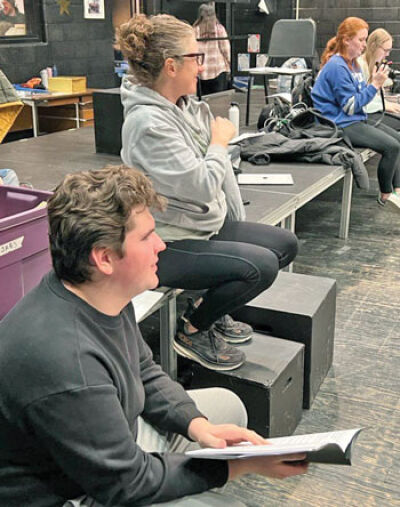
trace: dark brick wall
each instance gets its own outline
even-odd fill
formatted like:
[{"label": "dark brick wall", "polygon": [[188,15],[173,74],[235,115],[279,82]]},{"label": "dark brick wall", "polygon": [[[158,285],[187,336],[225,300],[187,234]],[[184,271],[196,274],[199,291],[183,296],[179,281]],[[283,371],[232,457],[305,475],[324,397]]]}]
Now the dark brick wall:
[{"label": "dark brick wall", "polygon": [[[271,9],[271,15],[266,15],[259,12],[258,5],[259,0],[250,0],[250,3],[233,3],[232,8],[232,36],[239,36],[244,35],[243,39],[232,39],[233,65],[233,71],[236,75],[237,53],[247,53],[247,34],[257,33],[261,34],[261,53],[267,53],[270,32],[273,24],[278,18],[292,18],[292,0],[269,0],[268,3]],[[193,23],[197,17],[198,7],[201,1],[161,0],[161,2],[154,8],[156,12],[167,12],[187,21]],[[220,1],[216,7],[218,16],[221,22],[226,25],[225,7]],[[251,55],[251,65],[256,66],[255,55]]]},{"label": "dark brick wall", "polygon": [[[328,40],[335,35],[336,30],[341,21],[348,16],[356,16],[365,19],[368,23],[371,31],[379,27],[384,28],[393,36],[393,48],[390,58],[394,63],[394,68],[400,68],[400,0],[300,0],[300,17],[304,18],[311,17],[317,22],[318,28],[318,39],[317,43],[319,55],[321,54]],[[282,3],[290,4],[290,0],[283,0]]]},{"label": "dark brick wall", "polygon": [[[270,37],[271,30],[274,23],[279,19],[286,19],[292,17],[290,1],[283,1],[269,2],[273,7],[273,11],[268,15],[259,12],[257,5],[259,0],[251,1],[251,5],[241,4],[234,5],[234,33],[238,35],[245,35],[255,33],[261,34],[261,53],[267,53]],[[234,42],[234,52],[236,56],[239,53],[247,53],[247,38]],[[252,54],[250,62],[252,67],[256,67],[256,55]],[[236,70],[236,65],[234,65],[234,73]],[[236,64],[236,57],[233,62]]]},{"label": "dark brick wall", "polygon": [[60,75],[86,75],[88,80],[88,87],[99,88],[105,88],[115,86],[113,70],[113,51],[112,44],[113,36],[112,15],[110,1],[106,1],[105,20],[89,20],[83,18],[83,0],[71,0],[69,11],[71,15],[61,14],[58,3],[54,0],[43,0],[46,42],[31,44],[16,44],[0,45],[0,67],[12,82],[22,82],[33,76],[38,76],[40,69],[56,64]]},{"label": "dark brick wall", "polygon": [[[12,82],[21,82],[38,74],[41,69],[56,63],[60,74],[71,75],[86,75],[88,79],[88,86],[103,88],[116,86],[113,71],[113,54],[112,43],[113,35],[111,1],[106,1],[106,20],[88,20],[83,18],[83,0],[71,0],[70,9],[70,16],[59,13],[59,6],[55,0],[43,0],[46,42],[33,44],[0,45],[0,67]],[[333,36],[339,23],[347,16],[358,16],[363,18],[370,24],[370,30],[380,27],[387,29],[394,38],[393,50],[391,57],[396,67],[400,69],[400,0],[300,0],[300,17],[304,18],[311,17],[317,22],[318,28],[317,48],[320,55],[329,37]],[[280,18],[290,18],[295,16],[295,0],[273,0],[269,3],[275,7],[273,12],[268,16],[259,13],[257,7],[258,0],[251,0],[250,4],[235,4],[233,10],[234,34],[261,33],[261,52],[267,52],[270,31],[274,22]],[[170,12],[177,15],[186,14],[186,18],[195,16],[199,2],[188,3],[169,0],[163,2],[164,8],[168,5]],[[240,52],[247,52],[247,40],[238,40],[233,43],[235,55]],[[179,12],[179,4],[190,8],[192,16],[188,16],[188,12]]]},{"label": "dark brick wall", "polygon": [[[320,55],[325,47],[326,43],[335,33],[338,26],[343,19],[349,16],[357,16],[363,18],[369,23],[371,31],[379,27],[387,29],[394,39],[393,45],[394,49],[390,57],[394,63],[394,67],[400,69],[400,0],[300,0],[300,7],[299,14],[301,18],[313,18],[317,24],[317,50]],[[274,7],[274,11],[268,16],[259,13],[257,8],[258,0],[250,0],[249,4],[234,4],[233,10],[234,34],[238,35],[252,33],[261,33],[261,52],[267,52],[271,27],[276,20],[282,18],[295,18],[296,0],[271,0],[270,4]],[[162,0],[158,9],[165,10],[168,6],[169,12],[193,22],[196,16],[198,2],[183,2],[179,0]],[[247,40],[242,40],[234,41],[234,54],[247,52]],[[255,65],[255,56],[252,55],[252,65]]]}]

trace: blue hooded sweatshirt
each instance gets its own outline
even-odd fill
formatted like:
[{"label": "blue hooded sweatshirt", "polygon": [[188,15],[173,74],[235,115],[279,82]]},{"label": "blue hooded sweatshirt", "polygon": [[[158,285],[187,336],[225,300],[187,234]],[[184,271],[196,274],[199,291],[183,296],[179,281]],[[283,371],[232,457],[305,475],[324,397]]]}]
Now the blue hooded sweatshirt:
[{"label": "blue hooded sweatshirt", "polygon": [[339,55],[333,55],[327,63],[323,67],[317,78],[311,94],[315,108],[319,110],[324,116],[331,120],[339,127],[345,127],[357,122],[367,120],[367,115],[362,108],[371,101],[378,91],[375,86],[371,84],[367,85],[364,79],[360,68],[351,71],[343,57]]}]

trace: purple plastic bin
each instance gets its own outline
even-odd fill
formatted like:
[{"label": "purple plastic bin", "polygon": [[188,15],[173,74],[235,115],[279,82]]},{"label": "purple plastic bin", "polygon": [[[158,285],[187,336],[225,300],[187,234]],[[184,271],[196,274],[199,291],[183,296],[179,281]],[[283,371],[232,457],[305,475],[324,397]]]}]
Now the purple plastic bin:
[{"label": "purple plastic bin", "polygon": [[42,277],[51,267],[51,262],[49,250],[47,213],[47,207],[37,207],[40,203],[49,199],[52,193],[43,191],[13,186],[0,186],[0,319],[30,290],[38,284]]}]

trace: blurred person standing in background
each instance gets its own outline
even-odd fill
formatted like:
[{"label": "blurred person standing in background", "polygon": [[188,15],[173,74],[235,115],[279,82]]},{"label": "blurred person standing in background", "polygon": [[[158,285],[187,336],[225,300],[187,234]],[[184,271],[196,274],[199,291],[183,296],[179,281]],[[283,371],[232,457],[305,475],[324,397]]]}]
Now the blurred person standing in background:
[{"label": "blurred person standing in background", "polygon": [[[214,1],[209,3],[200,5],[197,19],[193,25],[195,32],[195,36],[199,44],[199,51],[205,54],[205,59],[203,69],[199,76],[201,89],[201,94],[209,94],[225,90],[227,87],[227,77],[230,72],[231,50],[226,30],[216,16]],[[226,40],[222,40],[225,36]]]}]

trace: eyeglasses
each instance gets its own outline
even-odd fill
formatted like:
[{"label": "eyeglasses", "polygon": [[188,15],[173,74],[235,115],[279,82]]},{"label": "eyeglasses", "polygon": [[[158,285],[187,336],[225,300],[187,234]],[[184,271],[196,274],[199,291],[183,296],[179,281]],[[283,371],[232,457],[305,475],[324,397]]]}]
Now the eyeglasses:
[{"label": "eyeglasses", "polygon": [[196,58],[196,61],[199,66],[204,65],[205,55],[204,53],[188,53],[190,54],[175,55],[176,58],[183,57]]}]

